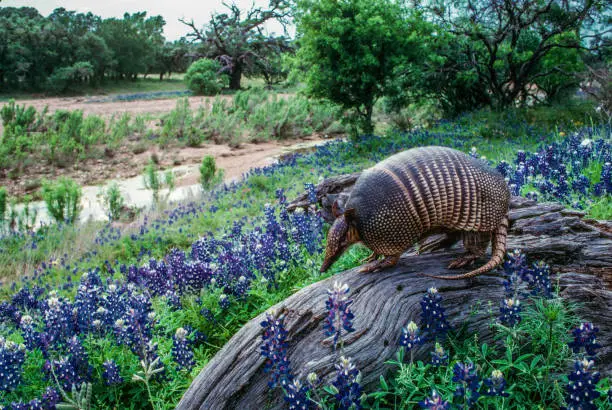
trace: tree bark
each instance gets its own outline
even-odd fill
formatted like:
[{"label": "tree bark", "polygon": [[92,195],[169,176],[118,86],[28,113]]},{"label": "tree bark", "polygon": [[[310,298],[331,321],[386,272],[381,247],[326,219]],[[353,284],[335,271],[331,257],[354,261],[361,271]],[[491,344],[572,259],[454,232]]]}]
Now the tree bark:
[{"label": "tree bark", "polygon": [[[436,287],[443,299],[448,320],[455,328],[466,322],[470,333],[478,333],[482,342],[495,343],[489,324],[504,296],[503,277],[498,270],[470,280],[450,281],[428,278],[422,274],[457,274],[446,269],[448,263],[463,252],[460,248],[416,256],[413,251],[406,253],[397,266],[374,274],[363,274],[351,269],[305,288],[270,309],[284,314],[289,341],[288,355],[293,373],[302,380],[312,371],[327,380],[333,377],[339,353],[332,351],[330,340],[325,338],[323,326],[326,315],[327,290],[337,281],[348,284],[353,305],[355,331],[344,338],[343,355],[351,358],[363,375],[362,385],[376,386],[379,376],[390,370],[385,362],[395,356],[402,327],[412,320],[419,322],[420,308],[419,302],[428,288]],[[592,321],[600,328],[598,340],[602,346],[597,363],[598,370],[605,375],[612,375],[612,223],[584,219],[583,213],[564,209],[563,205],[552,203],[539,204],[515,196],[511,202],[508,249],[521,248],[531,261],[545,260],[551,267],[553,282],[559,285],[561,296],[570,302],[579,304],[578,313],[583,320]],[[280,391],[271,393],[267,385],[269,375],[263,372],[264,361],[260,354],[262,329],[260,325],[266,314],[261,314],[246,324],[212,359],[193,382],[179,404],[178,409],[230,409],[283,408]],[[346,198],[358,173],[326,180],[317,187],[318,202],[322,205],[322,213],[329,221],[331,202]],[[428,360],[432,346],[428,344],[415,349],[415,359]],[[304,196],[295,200],[289,207],[308,206]],[[493,305],[493,314],[489,314],[488,301]]]},{"label": "tree bark", "polygon": [[230,75],[230,83],[229,88],[232,90],[240,90],[241,88],[241,79],[243,71],[243,68],[241,63],[235,63],[235,64]]}]

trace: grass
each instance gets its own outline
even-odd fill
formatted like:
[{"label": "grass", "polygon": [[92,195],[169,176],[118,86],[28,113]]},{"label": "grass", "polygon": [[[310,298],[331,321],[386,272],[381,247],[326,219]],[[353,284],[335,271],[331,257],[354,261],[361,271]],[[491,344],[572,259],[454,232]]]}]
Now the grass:
[{"label": "grass", "polygon": [[[183,74],[174,74],[169,78],[165,77],[161,82],[158,75],[150,75],[145,78],[141,75],[135,80],[108,80],[104,85],[93,87],[84,87],[77,93],[69,94],[64,96],[88,96],[114,94],[124,94],[150,92],[171,91],[186,91],[187,89],[183,81]],[[45,94],[12,92],[9,94],[0,93],[0,101],[7,101],[11,99],[22,100],[45,97]]]}]

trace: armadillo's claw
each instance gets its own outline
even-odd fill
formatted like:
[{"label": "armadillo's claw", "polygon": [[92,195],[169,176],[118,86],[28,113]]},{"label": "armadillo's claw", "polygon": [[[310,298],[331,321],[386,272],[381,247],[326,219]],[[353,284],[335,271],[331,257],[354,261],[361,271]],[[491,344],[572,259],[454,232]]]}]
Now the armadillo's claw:
[{"label": "armadillo's claw", "polygon": [[388,267],[392,267],[398,263],[400,255],[389,255],[380,260],[375,260],[362,266],[359,270],[359,272],[366,273],[370,273],[379,271]]},{"label": "armadillo's claw", "polygon": [[380,255],[375,252],[371,252],[373,253],[359,262],[362,263],[370,263],[377,260],[379,256]]},{"label": "armadillo's claw", "polygon": [[476,259],[480,256],[471,254],[467,254],[465,255],[460,257],[450,262],[448,266],[446,267],[449,269],[455,269],[463,267],[469,265],[473,264]]}]

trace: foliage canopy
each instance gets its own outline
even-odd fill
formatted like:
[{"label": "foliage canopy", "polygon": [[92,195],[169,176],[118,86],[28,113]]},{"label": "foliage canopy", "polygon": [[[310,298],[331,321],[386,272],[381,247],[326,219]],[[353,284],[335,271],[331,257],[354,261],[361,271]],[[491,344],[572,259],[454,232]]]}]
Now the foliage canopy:
[{"label": "foliage canopy", "polygon": [[378,1],[370,0],[343,0],[339,1],[325,0],[320,1],[302,0],[297,3],[296,19],[297,23],[298,48],[295,64],[306,72],[307,93],[313,97],[326,99],[341,105],[346,109],[352,110],[355,122],[366,133],[372,132],[372,113],[375,102],[387,93],[390,80],[395,76],[395,68],[402,61],[416,61],[420,53],[419,41],[416,20],[407,21],[405,10],[397,3],[391,0]]}]

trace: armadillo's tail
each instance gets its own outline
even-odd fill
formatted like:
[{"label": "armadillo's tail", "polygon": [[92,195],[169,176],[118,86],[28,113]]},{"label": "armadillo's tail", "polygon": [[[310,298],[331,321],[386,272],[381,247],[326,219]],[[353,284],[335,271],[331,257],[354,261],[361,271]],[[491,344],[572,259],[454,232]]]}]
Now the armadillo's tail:
[{"label": "armadillo's tail", "polygon": [[490,260],[483,266],[474,270],[461,275],[447,276],[442,276],[426,275],[434,278],[450,280],[459,280],[474,277],[487,272],[500,265],[503,261],[506,250],[506,246],[508,225],[508,217],[506,214],[500,224],[492,236],[492,255]]}]

